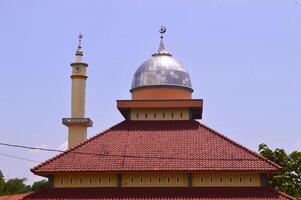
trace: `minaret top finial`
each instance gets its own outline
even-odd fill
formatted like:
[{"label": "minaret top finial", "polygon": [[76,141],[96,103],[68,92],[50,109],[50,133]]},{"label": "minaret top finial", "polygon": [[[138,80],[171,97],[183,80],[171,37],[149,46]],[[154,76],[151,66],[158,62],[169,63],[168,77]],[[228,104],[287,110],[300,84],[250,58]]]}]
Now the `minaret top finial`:
[{"label": "minaret top finial", "polygon": [[83,36],[80,32],[78,38],[78,46],[76,51],[76,55],[79,56],[83,56],[83,53],[81,44]]},{"label": "minaret top finial", "polygon": [[171,56],[171,54],[166,51],[165,48],[163,38],[164,38],[163,35],[167,30],[167,29],[163,24],[160,28],[159,33],[161,34],[160,38],[161,38],[159,47],[157,53],[152,54],[152,56],[164,55]]},{"label": "minaret top finial", "polygon": [[76,50],[81,50],[81,41],[83,37],[83,36],[80,32],[78,38],[79,38],[78,45],[78,49]]}]

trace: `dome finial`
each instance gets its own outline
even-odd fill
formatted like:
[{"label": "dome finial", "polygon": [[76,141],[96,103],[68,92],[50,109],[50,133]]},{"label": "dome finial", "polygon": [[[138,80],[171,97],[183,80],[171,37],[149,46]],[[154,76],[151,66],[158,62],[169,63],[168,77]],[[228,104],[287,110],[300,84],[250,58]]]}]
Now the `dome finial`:
[{"label": "dome finial", "polygon": [[167,29],[163,24],[160,28],[159,33],[161,34],[160,38],[161,38],[159,47],[157,53],[152,54],[152,56],[164,55],[171,56],[173,56],[165,50],[165,48],[163,38],[164,38],[163,35],[167,30]]}]

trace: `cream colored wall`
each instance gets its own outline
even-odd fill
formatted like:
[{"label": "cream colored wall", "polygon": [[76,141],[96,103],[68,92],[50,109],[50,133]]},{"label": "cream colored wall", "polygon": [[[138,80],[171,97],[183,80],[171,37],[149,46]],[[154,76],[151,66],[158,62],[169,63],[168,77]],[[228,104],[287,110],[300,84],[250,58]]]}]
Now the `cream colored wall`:
[{"label": "cream colored wall", "polygon": [[[117,187],[117,175],[115,174],[69,174],[59,175],[59,174],[54,176],[54,187],[59,187],[57,188],[66,187],[113,187]],[[82,177],[82,183],[79,182]],[[63,179],[63,184],[61,183],[61,179]],[[91,184],[90,182],[90,177],[92,180]],[[101,182],[99,182],[99,179],[101,179]],[[72,178],[72,182],[71,184],[71,180]]]},{"label": "cream colored wall", "polygon": [[[175,174],[169,173],[171,174],[127,174],[123,175],[122,180],[122,186],[125,187],[186,187],[188,183],[187,178],[188,178],[186,174]],[[141,180],[142,178],[142,182],[141,184]]]},{"label": "cream colored wall", "polygon": [[[192,174],[192,186],[195,187],[251,187],[260,186],[260,174],[256,174],[252,173],[248,174],[244,173],[214,173],[210,174],[206,173],[201,173],[197,174]],[[122,175],[122,187],[187,187],[189,186],[187,173],[127,173]],[[70,173],[66,174],[58,174],[54,176],[54,187],[118,187],[117,178],[117,174],[93,173],[87,173],[83,174],[75,173]],[[230,177],[232,178],[232,183],[228,182]],[[219,182],[221,177],[223,178],[223,182]],[[252,182],[248,182],[250,177],[252,178]],[[82,178],[82,183],[80,183],[80,178]],[[99,178],[101,178],[101,183],[99,183]],[[201,183],[201,178],[203,178],[203,183]],[[88,181],[91,177],[92,182]],[[240,182],[240,177],[242,178],[242,182]],[[61,178],[64,181],[61,184]],[[110,177],[110,183],[108,182]],[[212,184],[210,179],[212,178]]]},{"label": "cream colored wall", "polygon": [[[184,108],[180,109],[179,108],[169,109],[168,108],[164,109],[156,109],[134,108],[136,109],[131,109],[131,120],[189,120],[190,118],[190,114],[188,108]],[[182,116],[181,118],[181,114],[182,112]],[[138,117],[137,119],[137,115],[138,113]],[[164,118],[163,116],[164,113]],[[173,117],[172,115],[173,113]],[[156,118],[155,116],[156,114]]]},{"label": "cream colored wall", "polygon": [[[260,186],[260,174],[250,174],[228,173],[213,173],[211,174],[194,174],[192,180],[192,185],[195,187],[212,187],[225,186],[229,187],[246,186]],[[250,183],[249,179],[251,176],[252,181]],[[230,182],[229,178],[232,178],[232,182]],[[240,177],[242,178],[242,182],[240,182]],[[201,182],[201,178],[203,179],[203,183]],[[223,181],[221,183],[221,177]],[[212,177],[212,181],[211,183],[211,179]]]},{"label": "cream colored wall", "polygon": [[87,127],[85,126],[69,126],[68,131],[68,148],[70,148],[78,144],[79,144],[85,140],[86,140],[87,136]]}]

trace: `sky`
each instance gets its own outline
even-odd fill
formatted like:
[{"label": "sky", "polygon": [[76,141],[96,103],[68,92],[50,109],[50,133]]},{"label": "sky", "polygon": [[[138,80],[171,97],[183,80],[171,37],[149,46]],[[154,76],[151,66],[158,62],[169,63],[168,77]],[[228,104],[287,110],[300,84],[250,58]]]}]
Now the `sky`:
[{"label": "sky", "polygon": [[[86,116],[93,120],[94,126],[88,130],[88,137],[92,136],[124,119],[116,108],[116,99],[130,99],[130,88],[133,75],[140,64],[151,56],[158,48],[160,37],[158,31],[161,25],[168,27],[165,36],[165,47],[175,58],[181,62],[190,75],[194,92],[192,97],[204,99],[203,123],[252,150],[257,152],[259,144],[265,143],[273,149],[282,148],[289,152],[301,149],[301,77],[301,0],[204,0],[200,1],[186,0],[144,1],[138,0],[102,1],[48,0],[42,1],[0,0],[0,56],[1,60],[0,97],[0,142],[47,148],[66,149],[67,129],[61,122],[62,117],[70,117],[71,70],[70,63],[74,61],[79,31],[84,35],[82,45],[84,52],[84,60],[89,64],[88,71],[86,106]],[[30,172],[30,168],[56,154],[52,153],[0,146],[0,168],[6,179],[26,176],[28,184],[41,179]],[[29,159],[37,162],[26,161],[5,156],[3,154]]]}]

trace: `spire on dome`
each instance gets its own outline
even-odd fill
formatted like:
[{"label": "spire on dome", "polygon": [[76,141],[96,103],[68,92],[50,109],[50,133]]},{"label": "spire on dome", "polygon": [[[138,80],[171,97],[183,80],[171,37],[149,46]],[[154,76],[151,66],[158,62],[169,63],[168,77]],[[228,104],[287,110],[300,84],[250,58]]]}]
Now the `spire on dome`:
[{"label": "spire on dome", "polygon": [[166,27],[162,25],[159,31],[161,35],[160,38],[161,38],[159,47],[157,52],[152,54],[152,56],[157,56],[161,55],[172,56],[170,53],[165,50],[165,48],[163,38],[164,38],[163,35],[166,31],[167,29]]}]

